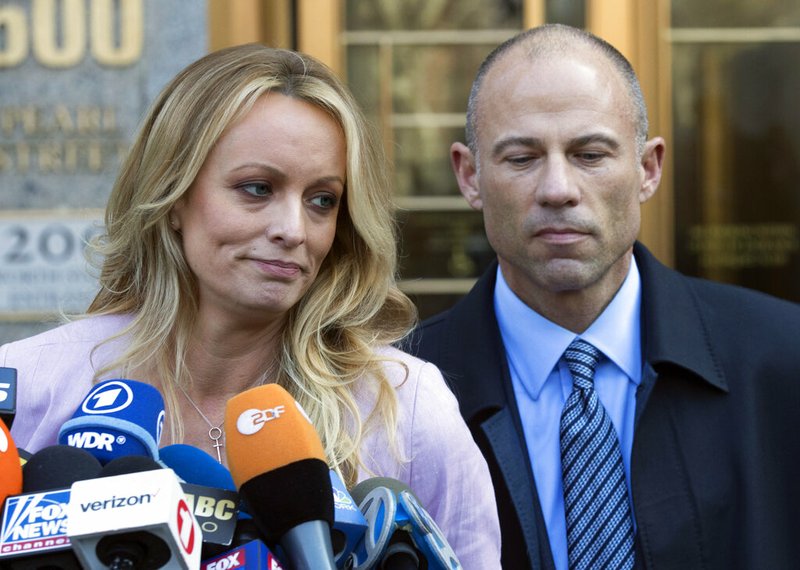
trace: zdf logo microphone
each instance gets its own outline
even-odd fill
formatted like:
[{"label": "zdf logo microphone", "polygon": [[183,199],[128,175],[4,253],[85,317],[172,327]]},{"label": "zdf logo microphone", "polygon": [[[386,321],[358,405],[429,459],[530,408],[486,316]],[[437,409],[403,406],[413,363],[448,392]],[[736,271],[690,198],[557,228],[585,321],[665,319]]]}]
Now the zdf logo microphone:
[{"label": "zdf logo microphone", "polygon": [[[262,429],[266,423],[278,419],[287,412],[285,405],[281,404],[270,408],[262,409],[250,408],[241,413],[237,419],[236,425],[239,432],[244,435],[253,435]],[[294,401],[295,406],[305,420],[310,424],[313,424],[306,412],[298,402]]]}]

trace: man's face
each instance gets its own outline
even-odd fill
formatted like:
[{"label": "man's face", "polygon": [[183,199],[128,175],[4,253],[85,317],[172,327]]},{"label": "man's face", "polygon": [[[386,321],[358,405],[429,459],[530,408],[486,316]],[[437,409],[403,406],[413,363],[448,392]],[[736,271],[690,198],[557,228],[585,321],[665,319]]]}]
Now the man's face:
[{"label": "man's face", "polygon": [[520,48],[507,53],[486,75],[479,97],[476,117],[478,164],[462,144],[462,161],[453,145],[453,161],[462,191],[473,207],[482,210],[488,239],[497,254],[504,277],[517,295],[534,308],[553,296],[597,289],[610,299],[627,274],[632,246],[640,227],[640,204],[656,190],[643,160],[653,153],[651,140],[642,158],[636,151],[634,109],[623,80],[605,59],[585,50],[576,55],[550,55],[532,60]]}]

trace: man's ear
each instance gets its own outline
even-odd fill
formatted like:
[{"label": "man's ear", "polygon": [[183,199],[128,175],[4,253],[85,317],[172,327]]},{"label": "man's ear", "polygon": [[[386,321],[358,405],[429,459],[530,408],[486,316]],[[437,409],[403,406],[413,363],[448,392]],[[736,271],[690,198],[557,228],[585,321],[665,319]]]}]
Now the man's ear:
[{"label": "man's ear", "polygon": [[450,152],[451,164],[461,193],[472,208],[481,211],[483,206],[478,184],[477,175],[477,167],[475,157],[469,148],[461,142],[456,142],[451,145]]},{"label": "man's ear", "polygon": [[655,193],[659,185],[661,177],[665,150],[665,143],[663,138],[656,137],[647,141],[641,159],[641,164],[643,171],[643,178],[639,194],[639,202],[643,203],[650,199]]}]

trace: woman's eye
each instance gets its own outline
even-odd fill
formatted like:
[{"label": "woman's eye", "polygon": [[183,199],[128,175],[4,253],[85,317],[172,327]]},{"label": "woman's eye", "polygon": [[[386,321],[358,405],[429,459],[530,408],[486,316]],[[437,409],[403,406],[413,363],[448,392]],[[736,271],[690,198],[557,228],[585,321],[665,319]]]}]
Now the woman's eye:
[{"label": "woman's eye", "polygon": [[315,196],[311,198],[311,203],[315,206],[319,208],[326,209],[330,209],[335,207],[337,203],[337,199],[335,196],[328,194],[321,194]]},{"label": "woman's eye", "polygon": [[271,185],[264,183],[253,182],[251,183],[247,183],[239,186],[240,189],[254,196],[259,197],[268,196],[271,192]]}]

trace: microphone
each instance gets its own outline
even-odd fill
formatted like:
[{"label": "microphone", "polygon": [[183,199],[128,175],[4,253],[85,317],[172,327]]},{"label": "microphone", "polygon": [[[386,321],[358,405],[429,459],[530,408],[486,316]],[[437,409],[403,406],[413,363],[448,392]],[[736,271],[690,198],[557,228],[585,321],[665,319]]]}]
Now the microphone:
[{"label": "microphone", "polygon": [[144,456],[123,456],[112,460],[104,466],[102,466],[98,477],[109,477],[155,470],[164,469],[164,466],[155,460]]},{"label": "microphone", "polygon": [[363,540],[355,551],[351,554],[349,566],[356,570],[370,570],[377,567],[380,560],[386,552],[390,542],[396,534],[397,526],[395,521],[398,508],[394,492],[379,484],[380,478],[364,480],[352,489],[354,499],[358,502],[359,506],[367,521],[367,528]]},{"label": "microphone", "polygon": [[312,568],[316,570],[335,570],[330,531],[334,520],[333,490],[323,447],[318,434],[305,412],[285,389],[276,384],[267,384],[245,391],[230,399],[226,405],[225,424],[228,463],[235,483],[256,525],[268,543],[279,541],[291,568]]},{"label": "microphone", "polygon": [[195,447],[185,444],[173,444],[160,449],[160,462],[173,470],[180,479],[188,503],[203,532],[202,558],[206,559],[218,555],[225,550],[230,549],[237,527],[237,519],[238,505],[240,500],[230,471],[207,453]]},{"label": "microphone", "polygon": [[[122,457],[108,462],[97,479],[73,483],[67,510],[69,522],[67,530],[73,548],[83,568],[107,568],[114,570],[133,568],[151,569],[166,568],[195,569],[199,567],[201,551],[201,530],[189,507],[177,477],[172,470],[162,468],[151,459]],[[159,468],[117,475],[122,465],[129,465],[134,469],[145,468],[145,460]]]},{"label": "microphone", "polygon": [[70,498],[70,487],[76,480],[96,478],[101,469],[99,461],[86,451],[67,446],[55,445],[43,449],[33,454],[22,468],[23,494],[7,497],[0,534],[0,566],[9,570],[24,570],[54,568],[69,570],[80,570],[81,566],[72,550],[66,530],[67,524],[66,508]]},{"label": "microphone", "polygon": [[0,507],[9,495],[19,494],[22,490],[22,470],[19,452],[15,444],[8,428],[4,420],[0,419]]},{"label": "microphone", "polygon": [[74,481],[96,478],[102,467],[99,461],[91,454],[84,450],[64,445],[53,445],[41,449],[30,457],[22,468],[23,482],[22,493],[31,493],[57,489],[68,489]]},{"label": "microphone", "polygon": [[16,368],[0,367],[0,418],[10,431],[16,412],[16,398],[17,372]]},{"label": "microphone", "polygon": [[388,570],[427,568],[434,570],[457,570],[463,568],[441,530],[430,515],[421,505],[409,487],[399,480],[388,478],[374,478],[360,482],[352,491],[368,521],[368,529],[363,548],[354,557],[354,569],[370,568],[379,559],[382,568]]},{"label": "microphone", "polygon": [[237,489],[230,471],[206,452],[196,447],[186,444],[173,444],[159,449],[159,460],[174,471],[180,478],[189,483],[233,491]]},{"label": "microphone", "polygon": [[99,383],[89,392],[71,418],[64,423],[60,430],[58,438],[59,443],[87,450],[104,465],[115,458],[127,455],[142,455],[156,459],[165,417],[164,401],[159,391],[148,384],[134,380],[114,379]]},{"label": "microphone", "polygon": [[334,470],[330,470],[330,474],[334,503],[334,521],[331,536],[335,565],[340,569],[344,568],[346,562],[363,538],[367,528],[367,521],[341,479]]},{"label": "microphone", "polygon": [[199,570],[231,570],[235,569],[248,570],[283,570],[284,567],[262,540],[255,539],[222,554],[202,562]]}]

